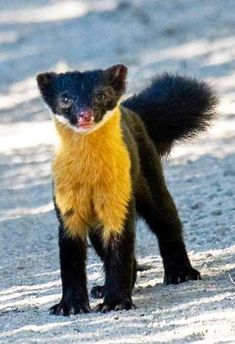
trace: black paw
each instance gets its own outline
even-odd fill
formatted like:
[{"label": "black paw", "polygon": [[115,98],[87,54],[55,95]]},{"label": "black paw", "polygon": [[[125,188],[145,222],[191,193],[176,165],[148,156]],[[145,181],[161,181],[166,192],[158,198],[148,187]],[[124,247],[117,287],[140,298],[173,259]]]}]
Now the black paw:
[{"label": "black paw", "polygon": [[134,304],[132,303],[131,299],[126,299],[120,302],[111,302],[113,303],[104,302],[99,304],[95,307],[95,311],[104,313],[109,312],[113,310],[116,311],[123,310],[127,310],[134,309],[136,308]]},{"label": "black paw", "polygon": [[103,298],[104,296],[104,286],[94,286],[91,290],[91,294],[90,292],[91,297],[95,298],[96,299]]},{"label": "black paw", "polygon": [[195,269],[191,267],[175,267],[174,269],[172,268],[167,271],[165,271],[164,283],[167,284],[177,284],[190,280],[200,280],[202,279],[200,273]]},{"label": "black paw", "polygon": [[84,302],[80,302],[75,300],[65,301],[62,299],[59,303],[50,308],[50,314],[55,315],[59,315],[68,316],[74,314],[82,313],[86,313],[90,312],[90,308],[89,303],[88,301]]}]

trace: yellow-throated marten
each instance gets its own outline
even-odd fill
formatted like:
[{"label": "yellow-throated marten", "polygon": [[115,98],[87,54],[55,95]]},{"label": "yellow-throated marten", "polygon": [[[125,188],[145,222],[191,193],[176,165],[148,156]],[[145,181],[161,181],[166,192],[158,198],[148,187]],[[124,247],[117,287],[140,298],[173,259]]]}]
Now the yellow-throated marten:
[{"label": "yellow-throated marten", "polygon": [[42,97],[52,111],[54,123],[60,139],[53,163],[53,178],[54,202],[59,224],[59,239],[62,287],[63,291],[61,302],[51,308],[51,313],[66,315],[90,311],[87,288],[85,267],[87,243],[87,235],[104,264],[105,274],[105,285],[94,287],[91,294],[95,297],[103,297],[103,301],[96,309],[103,312],[112,310],[129,309],[133,307],[131,296],[136,277],[136,263],[134,251],[135,241],[135,223],[136,215],[144,218],[152,231],[157,236],[165,272],[164,281],[168,284],[200,279],[200,273],[192,267],[187,254],[182,236],[182,226],[174,203],[165,183],[160,157],[169,152],[174,142],[182,138],[188,138],[205,129],[214,114],[217,101],[213,91],[206,83],[193,79],[165,74],[154,79],[148,88],[121,103],[119,101],[125,90],[127,68],[120,64],[107,69],[82,72],[77,71],[58,74],[52,72],[38,75],[37,80]]}]

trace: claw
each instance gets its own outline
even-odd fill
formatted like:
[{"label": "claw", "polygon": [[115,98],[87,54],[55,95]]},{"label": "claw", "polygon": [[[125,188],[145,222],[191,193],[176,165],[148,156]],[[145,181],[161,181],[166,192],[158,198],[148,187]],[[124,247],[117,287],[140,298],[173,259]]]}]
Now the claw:
[{"label": "claw", "polygon": [[191,267],[180,267],[172,269],[173,268],[165,274],[164,281],[165,284],[177,284],[190,280],[198,280],[202,279],[200,273],[195,269]]},{"label": "claw", "polygon": [[73,304],[70,304],[64,301],[62,301],[58,304],[57,304],[50,308],[50,310],[49,310],[51,315],[61,315],[65,316],[74,315],[80,313],[88,313],[90,312],[90,308],[89,304],[83,303],[85,304],[79,304],[78,302],[76,305],[74,301]]},{"label": "claw", "polygon": [[136,309],[136,307],[132,302],[132,301],[128,299],[129,300],[125,300],[122,302],[109,304],[104,302],[104,303],[99,304],[95,307],[95,311],[104,313],[108,312],[112,310],[116,311],[125,310]]}]

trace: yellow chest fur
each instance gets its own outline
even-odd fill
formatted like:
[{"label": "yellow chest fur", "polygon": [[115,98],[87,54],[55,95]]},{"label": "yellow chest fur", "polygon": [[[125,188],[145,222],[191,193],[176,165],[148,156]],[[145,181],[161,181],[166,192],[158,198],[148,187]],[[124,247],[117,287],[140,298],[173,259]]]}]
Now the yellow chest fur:
[{"label": "yellow chest fur", "polygon": [[103,228],[102,234],[105,239],[114,234],[119,234],[122,230],[127,212],[127,208],[131,195],[130,159],[128,151],[123,139],[120,124],[120,110],[116,108],[112,117],[101,127],[95,131],[85,136],[81,136],[57,122],[55,124],[61,140],[61,142],[57,149],[53,164],[53,168],[55,195],[56,202],[61,212],[65,226],[69,234],[73,236],[78,235],[84,237],[90,227],[97,227],[99,226]]}]

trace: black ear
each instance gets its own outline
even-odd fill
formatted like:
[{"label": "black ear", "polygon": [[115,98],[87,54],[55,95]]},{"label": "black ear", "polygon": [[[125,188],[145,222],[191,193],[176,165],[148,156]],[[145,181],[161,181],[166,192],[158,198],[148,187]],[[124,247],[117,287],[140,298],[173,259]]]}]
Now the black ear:
[{"label": "black ear", "polygon": [[47,73],[42,73],[36,76],[38,77],[36,78],[39,89],[43,92],[43,90],[47,89],[51,85],[57,74],[53,72],[45,72]]},{"label": "black ear", "polygon": [[117,91],[123,93],[125,90],[126,78],[127,72],[127,68],[125,65],[121,64],[117,64],[105,70],[104,73],[106,79],[111,86]]},{"label": "black ear", "polygon": [[56,73],[50,72],[45,72],[47,73],[42,73],[37,76],[36,78],[39,89],[43,99],[47,105],[51,108],[51,110],[55,113],[56,110],[55,105],[55,99],[54,80],[56,79],[57,75]]}]

